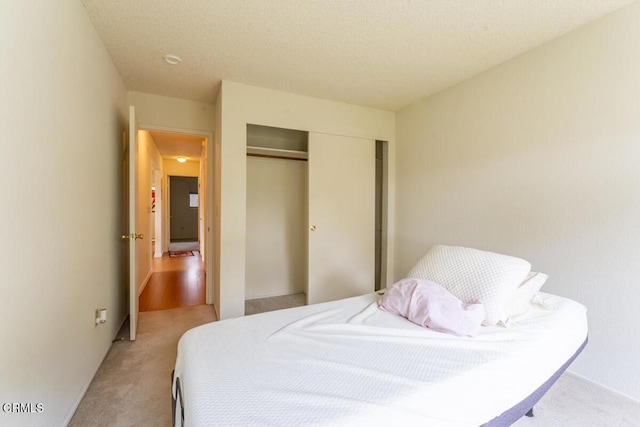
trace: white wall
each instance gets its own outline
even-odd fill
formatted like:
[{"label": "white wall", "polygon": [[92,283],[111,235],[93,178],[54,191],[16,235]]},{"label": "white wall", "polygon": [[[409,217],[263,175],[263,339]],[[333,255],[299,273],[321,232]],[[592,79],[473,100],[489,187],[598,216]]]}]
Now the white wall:
[{"label": "white wall", "polygon": [[153,215],[153,230],[155,241],[153,256],[157,258],[162,257],[165,244],[162,228],[163,223],[162,219],[164,214],[163,203],[165,197],[164,192],[162,169],[162,163],[160,163],[159,168],[154,169],[153,184],[155,187],[155,212]]},{"label": "white wall", "polygon": [[148,131],[140,130],[138,134],[137,192],[137,215],[136,219],[137,233],[142,233],[144,238],[136,243],[136,286],[140,294],[152,274],[152,244],[151,237],[153,233],[152,230],[155,226],[151,212],[151,188],[153,184],[152,179],[152,164],[162,167],[162,159],[156,147],[151,135]]},{"label": "white wall", "polygon": [[[126,118],[126,90],[79,0],[26,2],[6,1],[0,2],[0,142],[0,195],[11,202],[12,210],[0,209],[0,320],[0,402],[43,403],[42,413],[12,414],[0,410],[0,425],[66,425],[106,353],[126,314],[126,288],[121,276],[121,211],[122,141]],[[109,319],[105,325],[95,326],[96,308],[108,308]]]},{"label": "white wall", "polygon": [[640,358],[639,294],[640,276],[640,88],[640,3],[636,3],[541,47],[398,112],[396,239],[396,278],[403,277],[419,257],[434,243],[465,245],[514,255],[530,260],[534,269],[551,275],[544,290],[575,299],[588,307],[590,345],[570,368],[575,372],[633,397],[640,399],[640,375],[636,375]]},{"label": "white wall", "polygon": [[[221,248],[221,210],[222,186],[221,182],[222,142],[221,134],[222,120],[222,93],[225,87],[221,87],[215,105],[215,123],[213,147],[211,161],[213,164],[213,169],[209,181],[212,185],[208,186],[207,198],[212,202],[208,206],[209,210],[208,215],[213,226],[214,235],[212,248],[213,270],[213,304],[216,310],[216,318],[220,320],[220,301],[221,297],[220,280],[221,276],[220,272],[221,260],[220,252]],[[213,209],[209,209],[210,205]]]},{"label": "white wall", "polygon": [[[246,201],[246,127],[248,123],[282,128],[376,139],[389,141],[389,153],[390,177],[394,176],[393,168],[395,144],[395,113],[326,100],[255,87],[223,80],[217,103],[220,109],[215,131],[219,154],[221,188],[217,194],[220,210],[220,250],[216,253],[220,258],[216,262],[220,265],[214,288],[219,301],[220,319],[244,315],[245,283]],[[394,217],[392,208],[389,213],[389,220],[393,223]],[[390,229],[389,241],[393,243],[393,233]],[[389,254],[394,252],[390,243]],[[393,207],[393,194],[389,196]]]},{"label": "white wall", "polygon": [[307,274],[306,264],[307,260],[307,161],[252,157],[247,157],[247,173],[246,278],[245,298],[249,299],[306,292]]},{"label": "white wall", "polygon": [[136,115],[138,123],[142,126],[156,126],[164,128],[172,128],[205,131],[209,132],[213,131],[215,122],[214,111],[214,106],[210,104],[170,97],[139,92],[128,91],[128,103],[136,107]]},{"label": "white wall", "polygon": [[[209,147],[213,141],[204,140],[203,143],[202,152],[199,164],[199,182],[198,191],[199,203],[198,214],[200,219],[199,228],[199,236],[201,236],[199,244],[200,254],[203,261],[207,258],[211,259],[208,252],[210,243],[208,240],[207,229],[211,227],[207,213],[207,205],[209,204],[208,195],[208,190],[210,177],[208,171],[210,163],[209,156]],[[207,297],[207,303],[212,304],[212,293],[210,288]],[[212,283],[211,278],[209,278],[209,282]],[[206,272],[206,264],[205,269]]]}]

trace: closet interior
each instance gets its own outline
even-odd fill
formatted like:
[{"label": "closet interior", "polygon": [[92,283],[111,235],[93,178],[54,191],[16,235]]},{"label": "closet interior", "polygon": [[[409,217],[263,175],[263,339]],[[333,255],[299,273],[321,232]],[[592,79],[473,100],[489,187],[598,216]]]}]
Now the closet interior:
[{"label": "closet interior", "polygon": [[348,297],[370,292],[385,286],[386,268],[386,159],[387,147],[384,141],[247,124],[246,268],[245,300],[251,300],[304,293],[304,299],[310,304]]},{"label": "closet interior", "polygon": [[246,278],[245,299],[249,300],[261,298],[304,293],[306,302],[307,273],[307,178],[308,132],[255,125],[249,124],[247,128],[247,191]]}]

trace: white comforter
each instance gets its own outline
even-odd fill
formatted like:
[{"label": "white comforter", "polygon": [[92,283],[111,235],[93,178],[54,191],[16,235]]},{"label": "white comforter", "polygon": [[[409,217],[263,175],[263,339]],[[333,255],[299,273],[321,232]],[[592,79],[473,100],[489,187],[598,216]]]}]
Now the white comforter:
[{"label": "white comforter", "polygon": [[483,327],[479,335],[473,338],[448,335],[420,327],[404,319],[377,309],[378,294],[370,294],[359,297],[216,322],[189,330],[180,340],[175,374],[182,381],[185,426],[255,426],[360,425],[479,426],[520,402],[552,375],[584,342],[587,332],[586,309],[574,301],[547,294],[541,294],[548,308],[535,307],[516,324],[509,327]]}]

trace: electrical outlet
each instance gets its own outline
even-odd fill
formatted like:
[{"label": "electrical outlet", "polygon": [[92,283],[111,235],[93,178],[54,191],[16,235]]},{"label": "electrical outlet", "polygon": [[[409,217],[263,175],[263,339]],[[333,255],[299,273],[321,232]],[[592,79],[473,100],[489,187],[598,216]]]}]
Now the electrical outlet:
[{"label": "electrical outlet", "polygon": [[107,319],[107,309],[101,308],[103,309],[97,309],[96,312],[96,320],[95,318],[96,325],[106,323]]}]

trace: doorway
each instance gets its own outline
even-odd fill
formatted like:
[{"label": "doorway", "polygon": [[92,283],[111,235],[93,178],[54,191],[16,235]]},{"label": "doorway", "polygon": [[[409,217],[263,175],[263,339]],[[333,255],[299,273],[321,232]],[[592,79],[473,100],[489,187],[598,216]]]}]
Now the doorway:
[{"label": "doorway", "polygon": [[198,177],[184,176],[169,176],[168,183],[169,213],[169,253],[182,250],[199,250],[199,243],[198,211],[199,205],[198,182]]},{"label": "doorway", "polygon": [[[145,146],[146,155],[139,156],[139,162],[145,162],[145,157],[151,162],[149,186],[144,192],[149,198],[149,203],[145,200],[138,204],[142,216],[148,216],[150,254],[149,273],[140,293],[139,311],[153,311],[207,304],[206,267],[204,260],[207,245],[206,226],[206,189],[207,147],[210,137],[202,134],[141,128],[138,139],[148,141]],[[142,164],[139,169],[142,173],[146,168]]]}]

